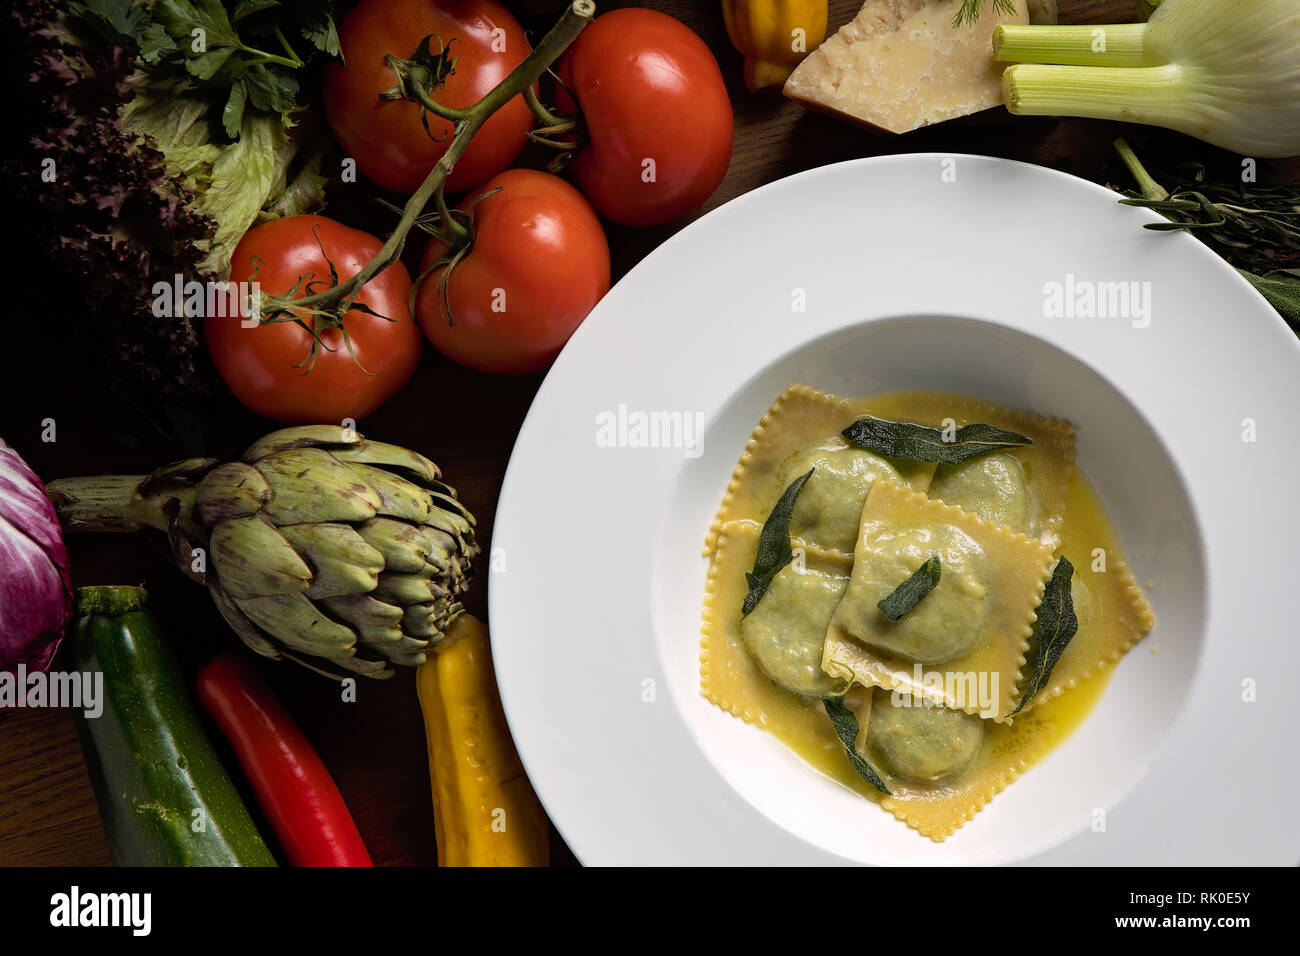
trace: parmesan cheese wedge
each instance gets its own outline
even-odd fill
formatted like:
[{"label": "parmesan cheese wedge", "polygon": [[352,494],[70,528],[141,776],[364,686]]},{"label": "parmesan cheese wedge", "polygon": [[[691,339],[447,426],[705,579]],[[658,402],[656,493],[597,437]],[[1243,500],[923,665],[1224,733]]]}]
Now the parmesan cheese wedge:
[{"label": "parmesan cheese wedge", "polygon": [[958,0],[867,0],[855,18],[803,60],[784,85],[785,95],[807,106],[896,134],[1002,105],[1001,78],[1003,68],[992,59],[992,35],[997,24],[1028,22],[1026,0],[1015,0],[1016,15],[1001,14],[990,0],[986,0],[980,19],[969,25],[953,26]]}]

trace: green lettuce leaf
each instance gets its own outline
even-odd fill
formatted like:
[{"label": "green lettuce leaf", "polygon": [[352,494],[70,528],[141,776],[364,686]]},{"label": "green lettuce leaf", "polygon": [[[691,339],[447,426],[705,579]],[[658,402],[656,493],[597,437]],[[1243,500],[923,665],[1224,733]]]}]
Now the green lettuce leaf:
[{"label": "green lettuce leaf", "polygon": [[[70,293],[97,316],[74,336],[73,346],[105,362],[114,389],[146,407],[161,397],[197,397],[207,395],[212,378],[196,330],[187,316],[156,318],[152,290],[158,280],[227,278],[232,250],[247,229],[265,219],[317,211],[324,203],[322,158],[330,143],[326,130],[321,144],[297,123],[312,112],[299,102],[301,76],[321,54],[338,48],[329,0],[17,0],[0,19],[11,28],[5,43],[23,79],[16,91],[19,118],[31,126],[12,137],[19,145],[0,164],[37,226],[31,236],[54,266],[69,275]],[[60,175],[51,181],[42,177],[49,156],[57,156]]]},{"label": "green lettuce leaf", "polygon": [[321,131],[302,147],[297,144],[306,138],[304,128],[300,126],[290,133],[289,142],[276,153],[276,178],[271,188],[271,201],[265,205],[259,217],[261,221],[315,212],[325,205],[325,189],[329,179],[321,172],[325,155],[335,149],[334,141],[327,131]]},{"label": "green lettuce leaf", "polygon": [[200,212],[217,222],[217,229],[207,253],[199,265],[204,271],[223,277],[229,273],[231,255],[242,236],[254,223],[270,195],[277,171],[276,155],[288,138],[283,125],[277,117],[245,113],[239,140],[223,150],[213,166],[211,185],[200,193],[195,204]]},{"label": "green lettuce leaf", "polygon": [[215,234],[199,243],[203,255],[199,263],[200,272],[225,278],[229,271],[230,257],[240,238],[257,220],[263,207],[272,199],[272,189],[291,157],[276,158],[289,139],[279,115],[242,110],[237,140],[223,147],[211,141],[207,101],[193,93],[183,81],[168,88],[159,86],[137,93],[123,109],[122,123],[161,151],[169,174],[184,180],[190,194],[190,208],[215,223]]},{"label": "green lettuce leaf", "polygon": [[181,177],[190,188],[200,190],[211,180],[211,171],[222,150],[212,139],[208,116],[209,105],[206,99],[198,95],[187,79],[169,83],[139,83],[121,110],[120,122],[124,130],[136,134],[162,153],[169,175]]}]

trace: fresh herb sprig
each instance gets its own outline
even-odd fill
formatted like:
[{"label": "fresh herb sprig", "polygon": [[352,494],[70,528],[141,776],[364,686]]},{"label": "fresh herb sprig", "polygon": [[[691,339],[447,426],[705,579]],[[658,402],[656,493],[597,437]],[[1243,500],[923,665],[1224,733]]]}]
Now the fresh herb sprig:
[{"label": "fresh herb sprig", "polygon": [[1146,169],[1130,145],[1121,137],[1114,146],[1140,188],[1126,191],[1121,203],[1153,209],[1171,221],[1167,223],[1147,223],[1145,229],[1164,232],[1189,231],[1235,267],[1270,302],[1296,331],[1300,333],[1300,188],[1293,186],[1273,186],[1242,182],[1210,180],[1205,165],[1190,161],[1159,172],[1158,177]]},{"label": "fresh herb sprig", "polygon": [[297,75],[314,51],[337,57],[341,52],[330,0],[240,0],[231,4],[216,0],[161,0],[144,6],[132,0],[87,0],[69,5],[69,13],[111,42],[133,41],[155,81],[167,70],[173,71],[172,81],[187,77],[193,87],[213,94],[223,129],[230,141],[238,138],[246,109],[278,114],[285,122],[297,104],[299,86]]},{"label": "fresh herb sprig", "polygon": [[[954,15],[952,22],[954,27],[960,27],[972,24],[979,20],[983,12],[985,0],[961,0],[960,7]],[[1013,15],[1017,12],[1013,0],[992,0],[993,6],[996,11],[1008,16]]]}]

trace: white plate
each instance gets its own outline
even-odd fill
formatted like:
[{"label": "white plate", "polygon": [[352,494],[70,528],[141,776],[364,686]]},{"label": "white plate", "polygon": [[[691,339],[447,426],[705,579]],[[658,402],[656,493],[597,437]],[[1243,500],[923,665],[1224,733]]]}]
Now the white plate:
[{"label": "white plate", "polygon": [[[1154,214],[1120,205],[1107,189],[1043,168],[970,156],[905,155],[826,166],[758,189],[688,226],[629,273],[586,320],[542,385],[513,452],[496,519],[489,586],[493,650],[506,713],[530,778],[564,838],[584,864],[1058,863],[1296,863],[1300,858],[1295,679],[1300,672],[1300,588],[1294,575],[1300,346],[1269,306],[1225,264],[1191,237],[1142,230]],[[1160,619],[1155,631],[1123,660],[1101,703],[1076,734],[944,843],[936,845],[807,767],[770,736],[716,709],[698,694],[699,616],[706,569],[700,545],[751,427],[783,388],[796,380],[854,397],[906,386],[961,392],[1072,420],[1079,429],[1078,463],[1096,484]],[[1052,317],[1049,289],[1138,282],[1126,316]],[[703,430],[677,434],[677,447],[637,448],[636,413],[676,413]]]}]

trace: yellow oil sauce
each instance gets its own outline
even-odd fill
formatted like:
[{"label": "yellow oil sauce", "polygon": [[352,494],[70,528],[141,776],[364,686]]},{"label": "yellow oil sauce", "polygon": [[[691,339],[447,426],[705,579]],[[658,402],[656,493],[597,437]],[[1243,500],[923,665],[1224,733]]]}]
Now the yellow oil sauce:
[{"label": "yellow oil sauce", "polygon": [[[1112,671],[1108,668],[1082,682],[1068,693],[1017,717],[1012,726],[990,724],[981,752],[971,772],[977,773],[982,767],[1013,765],[1018,772],[1023,772],[1066,740],[1085,719],[1103,695]],[[790,694],[790,707],[782,713],[770,714],[764,728],[810,766],[825,776],[869,799],[878,800],[882,795],[854,771],[819,701]]]},{"label": "yellow oil sauce", "polygon": [[[1031,708],[1022,712],[1009,724],[986,721],[983,743],[972,765],[955,780],[928,786],[895,785],[893,796],[883,796],[854,772],[819,700],[789,693],[757,672],[740,641],[730,634],[704,644],[711,668],[720,675],[726,668],[729,675],[704,692],[711,700],[772,734],[811,767],[832,780],[877,803],[925,835],[940,841],[975,814],[992,796],[1066,740],[1086,718],[1102,697],[1114,668],[1086,660],[1098,648],[1116,644],[1106,630],[1133,616],[1128,594],[1095,568],[1094,549],[1105,549],[1111,570],[1123,564],[1118,544],[1099,499],[1087,478],[1075,469],[1068,484],[1066,515],[1059,552],[1070,558],[1090,606],[1080,609],[1080,630],[1054,670],[1049,687],[1060,688],[1057,695],[1041,691]],[[725,586],[712,594],[716,602],[730,604],[737,597]],[[877,405],[884,413],[888,397]],[[895,414],[906,417],[901,407]]]}]

